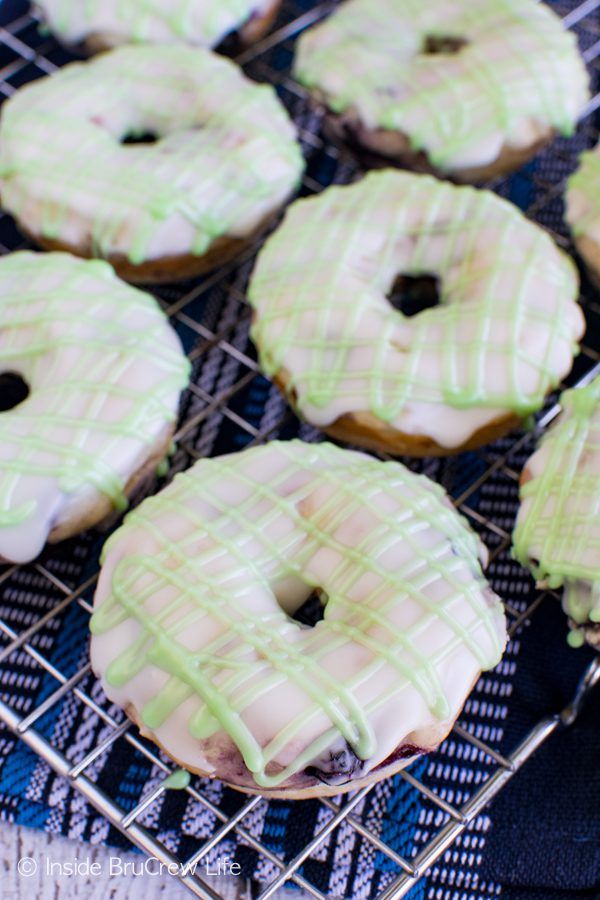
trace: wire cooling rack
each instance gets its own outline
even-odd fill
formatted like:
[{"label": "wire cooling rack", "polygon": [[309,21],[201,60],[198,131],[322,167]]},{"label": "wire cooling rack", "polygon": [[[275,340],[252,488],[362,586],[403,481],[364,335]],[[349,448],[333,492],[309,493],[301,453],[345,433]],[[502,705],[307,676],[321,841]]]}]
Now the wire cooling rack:
[{"label": "wire cooling rack", "polygon": [[[370,787],[341,799],[322,799],[321,828],[292,860],[283,860],[247,828],[248,816],[264,801],[260,797],[244,798],[232,816],[214,803],[204,781],[197,779],[186,791],[214,815],[215,832],[184,860],[179,858],[140,821],[165,790],[164,779],[132,809],[124,809],[108,791],[100,789],[90,774],[96,761],[116,742],[127,741],[167,778],[171,764],[127,722],[91,693],[92,677],[87,664],[73,673],[60,671],[45,655],[45,630],[60,623],[75,604],[88,615],[97,573],[84,565],[89,545],[74,543],[72,555],[56,560],[51,549],[32,566],[0,566],[0,590],[3,600],[0,621],[0,672],[16,656],[25,661],[29,671],[50,677],[54,686],[40,705],[30,710],[23,695],[0,704],[0,722],[33,750],[139,848],[162,862],[188,866],[180,870],[179,881],[198,897],[219,897],[203,875],[190,871],[233,833],[237,835],[267,863],[271,877],[260,887],[260,898],[274,897],[283,886],[292,883],[313,898],[324,896],[305,873],[304,866],[341,825],[354,831],[384,857],[393,876],[381,895],[382,900],[404,897],[464,834],[479,823],[486,807],[529,758],[558,729],[573,722],[585,698],[600,677],[600,661],[589,664],[569,707],[541,720],[509,753],[498,753],[495,730],[477,730],[463,717],[448,740],[486,762],[486,776],[473,792],[457,790],[450,798],[408,770],[401,777],[421,794],[429,812],[418,843],[402,856],[371,830],[359,812]],[[250,314],[244,291],[258,245],[244,252],[238,260],[197,283],[158,290],[157,296],[182,337],[196,374],[184,401],[173,472],[187,467],[199,457],[299,432],[307,440],[319,434],[299,424],[276,391],[267,389],[247,336]],[[320,117],[289,73],[294,41],[299,32],[328,13],[334,4],[295,3],[286,1],[274,32],[238,59],[252,77],[275,84],[285,105],[296,120],[308,163],[302,191],[312,194],[332,182],[350,181],[359,174],[359,165],[348,152],[325,143],[320,135]],[[471,499],[493,478],[502,475],[514,497],[520,469],[540,432],[559,412],[554,401],[539,417],[535,434],[519,433],[475,454],[480,466],[470,467],[453,499],[491,547],[491,567],[509,557],[512,511],[476,509]],[[541,168],[526,167],[517,177],[528,215],[550,229],[559,246],[573,252],[558,212],[567,175],[576,167],[577,152],[596,143],[600,94],[595,92],[574,140],[555,140]],[[9,0],[0,6],[0,93],[4,99],[27,81],[51,72],[70,59],[66,51],[38,28],[38,20],[23,0]],[[102,721],[106,737],[75,762],[48,740],[39,725],[46,713],[67,697]],[[567,27],[575,29],[598,91],[600,46],[600,0],[580,2],[555,2]],[[600,304],[584,279],[582,302],[589,320],[588,336],[568,384],[584,382],[600,370],[598,347],[591,336],[599,331]],[[550,592],[531,591],[505,604],[512,637],[535,625],[537,610],[557,598]],[[13,584],[37,586],[56,599],[50,608],[8,614]],[[0,251],[7,252],[27,246],[8,217],[0,214]],[[255,391],[262,415],[254,419],[244,413]],[[508,182],[499,180],[490,185],[501,194],[508,192]],[[443,761],[447,742],[429,759]],[[220,438],[225,424],[236,440]],[[218,380],[210,374],[217,370],[226,375]],[[217,311],[227,307],[228,316],[218,316]]]}]

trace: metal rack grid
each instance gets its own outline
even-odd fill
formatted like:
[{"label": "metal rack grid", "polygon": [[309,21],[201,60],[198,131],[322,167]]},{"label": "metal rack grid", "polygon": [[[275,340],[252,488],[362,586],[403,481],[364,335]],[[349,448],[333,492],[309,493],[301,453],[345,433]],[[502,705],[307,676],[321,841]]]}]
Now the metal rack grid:
[{"label": "metal rack grid", "polygon": [[[138,820],[166,790],[161,782],[129,812],[97,786],[90,774],[94,764],[115,741],[128,741],[167,777],[171,766],[154,746],[143,740],[130,722],[111,713],[106,705],[92,695],[89,664],[72,673],[57,670],[44,653],[43,631],[76,604],[88,615],[91,611],[90,599],[97,573],[72,579],[70,566],[55,566],[51,555],[27,567],[0,566],[0,591],[6,591],[16,577],[42,582],[57,601],[47,612],[31,611],[16,622],[0,617],[0,668],[17,653],[53,678],[57,686],[36,709],[26,710],[25,704],[0,702],[0,721],[78,790],[83,797],[142,850],[164,862],[193,867],[233,831],[270,863],[275,874],[259,896],[265,900],[290,881],[314,898],[324,896],[301,871],[303,865],[343,822],[350,826],[394,866],[394,878],[381,895],[386,900],[403,897],[477,819],[490,802],[531,756],[558,728],[573,723],[588,692],[600,679],[600,657],[587,667],[571,704],[555,715],[543,718],[509,754],[501,755],[490,741],[470,732],[468,722],[454,726],[452,737],[488,761],[487,778],[460,802],[451,802],[408,770],[401,776],[424,797],[434,813],[429,838],[403,857],[371,831],[359,815],[360,804],[372,788],[367,787],[342,799],[322,799],[323,825],[312,841],[291,861],[282,860],[251,833],[244,821],[263,800],[259,797],[244,798],[233,817],[214,805],[200,778],[187,789],[190,795],[214,815],[219,826],[188,860],[179,859]],[[203,455],[205,429],[214,432],[223,419],[238,429],[244,443],[260,443],[285,432],[296,419],[277,394],[270,419],[260,427],[239,415],[237,402],[261,377],[247,335],[250,311],[243,293],[258,244],[232,263],[196,284],[156,292],[174,325],[185,334],[196,374],[212,353],[232,363],[235,377],[223,386],[205,386],[196,379],[189,389],[177,438],[180,447],[172,469],[182,469]],[[331,173],[330,182],[351,181],[359,172],[358,164],[346,150],[325,144],[320,135],[318,111],[311,109],[304,92],[288,75],[293,39],[304,28],[328,13],[334,3],[315,4],[308,10],[286,0],[276,31],[238,58],[251,76],[277,84],[280,96],[296,120],[309,163],[302,192],[320,191],[325,184],[314,176],[316,160]],[[17,0],[0,12],[0,94],[7,98],[23,83],[53,70],[68,59],[63,48],[37,31],[37,20],[25,3]],[[535,434],[520,433],[479,452],[485,470],[467,482],[454,502],[491,545],[491,565],[510,551],[510,523],[500,516],[485,516],[470,506],[470,498],[500,472],[515,489],[519,471],[539,431],[547,427],[559,410],[551,404],[539,419]],[[576,149],[595,144],[599,133],[593,122],[600,108],[600,93],[595,93],[580,127],[576,143],[557,140],[548,152],[554,163],[543,170],[555,174],[545,180],[526,169],[520,175],[536,195],[527,213],[547,227],[548,212],[561,198],[566,175],[576,166]],[[49,743],[38,727],[45,714],[68,695],[99,717],[107,728],[107,737],[76,763]],[[586,0],[579,4],[558,2],[566,27],[578,29],[588,64],[598,84],[600,48],[600,0]],[[546,590],[506,604],[511,636],[530,626],[539,607],[554,595]],[[600,371],[599,348],[586,341],[569,384],[585,381]],[[212,327],[200,321],[198,310],[213,302],[228,303],[237,313],[222,324],[216,316]],[[180,882],[198,897],[214,898],[219,896],[198,872],[178,875]],[[0,214],[4,253],[27,246],[6,216]],[[583,303],[593,326],[600,321],[599,297],[584,286]],[[551,230],[556,241],[567,250],[573,250],[564,231]],[[507,183],[499,179],[490,186],[502,193]],[[319,436],[304,426],[303,437]]]}]

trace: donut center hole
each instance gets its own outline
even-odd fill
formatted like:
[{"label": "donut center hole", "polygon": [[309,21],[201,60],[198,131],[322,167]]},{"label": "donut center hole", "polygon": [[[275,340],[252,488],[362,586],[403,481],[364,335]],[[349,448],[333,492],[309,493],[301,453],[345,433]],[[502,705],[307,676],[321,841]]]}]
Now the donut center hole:
[{"label": "donut center hole", "polygon": [[156,144],[160,137],[154,132],[137,132],[133,131],[127,133],[121,138],[120,143],[124,145]]},{"label": "donut center hole", "polygon": [[417,315],[427,309],[437,306],[440,301],[439,279],[435,275],[429,274],[414,276],[401,274],[396,277],[391,289],[387,294],[387,298],[391,305],[405,316],[409,317]]},{"label": "donut center hole", "polygon": [[304,626],[313,627],[324,618],[324,612],[327,598],[322,590],[314,590],[295,612],[292,614],[292,618]]},{"label": "donut center hole", "polygon": [[18,374],[11,372],[0,372],[0,413],[10,411],[22,403],[29,395],[30,391],[29,387],[23,378]]},{"label": "donut center hole", "polygon": [[454,35],[426,35],[423,41],[421,52],[424,55],[453,55],[459,53],[464,47],[468,45],[469,41],[462,37]]}]

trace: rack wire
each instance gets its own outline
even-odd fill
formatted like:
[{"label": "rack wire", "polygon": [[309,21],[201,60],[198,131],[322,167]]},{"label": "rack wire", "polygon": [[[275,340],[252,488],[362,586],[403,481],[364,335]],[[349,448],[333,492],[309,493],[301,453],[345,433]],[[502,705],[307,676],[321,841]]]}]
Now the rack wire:
[{"label": "rack wire", "polygon": [[[59,625],[74,604],[88,615],[97,572],[82,571],[86,545],[76,547],[77,560],[55,561],[51,552],[29,566],[0,566],[0,589],[4,598],[0,620],[0,669],[18,654],[32,669],[50,676],[55,686],[38,706],[28,710],[26,702],[0,702],[0,723],[13,732],[139,848],[164,863],[183,867],[177,877],[198,898],[219,898],[212,885],[192,868],[232,833],[238,835],[270,865],[271,879],[261,887],[260,900],[275,896],[280,888],[292,882],[310,897],[324,897],[302,868],[340,826],[352,829],[386,859],[394,874],[380,900],[404,897],[483,816],[488,805],[534,753],[559,728],[572,724],[589,692],[600,679],[600,657],[587,666],[571,703],[563,710],[541,719],[509,754],[498,753],[494,732],[478,734],[465,719],[455,725],[450,739],[487,762],[485,779],[471,792],[457,792],[454,801],[407,769],[401,777],[422,795],[431,813],[421,837],[408,854],[401,855],[370,829],[360,815],[360,807],[371,788],[365,788],[343,799],[322,799],[321,829],[293,860],[283,860],[252,833],[247,824],[249,815],[266,801],[259,797],[245,798],[233,816],[214,803],[200,778],[187,789],[191,797],[213,814],[218,825],[210,839],[202,841],[191,857],[180,859],[140,821],[164,791],[170,765],[158,750],[141,739],[135,727],[96,696],[88,663],[72,673],[59,671],[44,653],[46,629]],[[224,421],[236,429],[239,444],[258,444],[296,427],[294,416],[276,392],[267,393],[272,411],[258,423],[240,414],[241,400],[256,388],[264,400],[266,387],[247,337],[250,313],[244,289],[259,242],[232,263],[197,283],[158,290],[157,296],[186,343],[196,376],[184,401],[172,474],[219,445],[214,439]],[[315,193],[331,182],[351,181],[361,170],[349,151],[327,144],[320,135],[320,117],[289,73],[294,40],[301,31],[328,13],[335,3],[305,4],[286,0],[274,32],[238,58],[250,76],[276,85],[281,98],[296,121],[309,164],[301,192]],[[493,509],[488,515],[472,506],[472,498],[490,479],[501,475],[515,494],[520,468],[538,435],[559,412],[554,401],[539,418],[534,433],[519,433],[477,453],[481,465],[466,479],[453,502],[481,533],[491,549],[491,567],[505,559],[510,551],[510,520]],[[50,73],[69,59],[67,52],[39,30],[36,16],[22,0],[13,0],[0,8],[0,93],[4,99],[29,80]],[[527,213],[547,228],[560,201],[567,175],[575,168],[577,151],[596,142],[600,93],[593,94],[574,141],[557,140],[547,152],[549,164],[540,171],[526,167],[519,176],[532,197]],[[91,773],[95,762],[117,741],[128,741],[165,776],[129,811],[95,783]],[[76,762],[50,743],[38,725],[48,711],[67,696],[102,721],[107,736]],[[597,89],[600,71],[600,0],[566,1],[554,5],[564,16],[565,27],[576,29]],[[533,626],[540,607],[557,599],[552,591],[532,592],[505,604],[512,637]],[[26,585],[35,582],[56,600],[48,611],[32,608],[11,617],[6,612],[14,582]],[[587,339],[568,384],[582,383],[600,372],[600,355],[592,337]],[[1,253],[27,246],[8,217],[0,213]],[[589,319],[588,335],[598,334],[600,303],[585,281],[582,302]],[[199,376],[213,359],[230,375],[219,382]],[[574,251],[565,231],[551,227],[554,239],[567,251]],[[203,313],[227,305],[232,314],[224,318]],[[490,186],[501,193],[507,191],[507,181],[498,180]],[[319,436],[305,425],[300,431],[305,440]],[[444,760],[445,744],[430,758]],[[328,171],[330,176],[316,178],[315,171]]]}]

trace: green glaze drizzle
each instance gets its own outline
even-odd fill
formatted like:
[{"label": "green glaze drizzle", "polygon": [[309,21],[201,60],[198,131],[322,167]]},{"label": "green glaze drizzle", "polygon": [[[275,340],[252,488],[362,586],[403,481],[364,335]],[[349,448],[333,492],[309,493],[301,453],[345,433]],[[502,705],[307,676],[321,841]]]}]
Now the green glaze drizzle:
[{"label": "green glaze drizzle", "polygon": [[191,779],[190,772],[180,768],[173,771],[164,781],[162,786],[166,789],[177,790],[184,790],[190,785]]},{"label": "green glaze drizzle", "polygon": [[[596,240],[600,242],[600,144],[593,150],[581,154],[579,169],[568,179],[567,197],[569,201],[567,217],[575,238],[593,231]],[[585,209],[580,216],[575,217],[570,207],[570,200],[577,193],[585,204]]]},{"label": "green glaze drizzle", "polygon": [[[251,83],[232,62],[205,51],[184,47],[133,46],[120,48],[83,63],[73,63],[17,92],[3,107],[0,122],[0,186],[4,208],[14,214],[34,236],[66,241],[88,256],[125,256],[134,264],[165,256],[204,255],[219,236],[247,236],[285,201],[299,181],[304,166],[294,127],[270,86]],[[153,132],[159,138],[155,144],[120,144],[126,135]]]},{"label": "green glaze drizzle", "polygon": [[[450,4],[445,0],[347,0],[327,20],[302,35],[298,43],[294,74],[308,89],[318,89],[334,112],[356,111],[367,128],[399,131],[409,136],[413,150],[424,150],[434,164],[445,170],[493,163],[505,143],[527,145],[540,136],[542,126],[551,127],[570,137],[589,96],[587,72],[578,52],[575,35],[564,30],[559,18],[544,4],[529,0],[483,0]],[[429,38],[451,35],[465,39],[467,43],[457,54],[423,52]]]},{"label": "green glaze drizzle", "polygon": [[[119,282],[110,266],[100,261],[85,262],[65,254],[37,254],[20,251],[0,259],[0,371],[11,371],[21,375],[30,387],[30,396],[15,409],[0,414],[0,554],[13,558],[2,550],[5,541],[11,541],[11,530],[35,519],[39,512],[37,499],[18,500],[32,494],[28,487],[45,478],[53,479],[57,491],[70,495],[90,486],[106,497],[117,510],[126,509],[125,482],[134,472],[121,472],[123,448],[137,445],[139,455],[152,445],[161,427],[175,420],[178,394],[188,382],[189,364],[153,297]],[[140,365],[147,365],[147,380],[140,379]],[[22,531],[19,541],[27,543],[28,534]]]},{"label": "green glaze drizzle", "polygon": [[[140,635],[125,649],[109,644],[112,657],[104,674],[108,687],[122,689],[150,663],[170,676],[162,688],[139,712],[146,728],[157,729],[191,696],[199,704],[188,720],[189,734],[202,741],[222,730],[232,738],[259,787],[276,787],[310,764],[341,735],[363,761],[374,755],[378,744],[370,722],[371,714],[410,685],[440,721],[452,714],[437,666],[460,648],[465,648],[481,669],[494,666],[502,651],[501,608],[481,595],[486,586],[478,562],[479,542],[460,517],[442,501],[443,489],[395,463],[384,463],[325,444],[307,445],[295,441],[271,444],[228,457],[201,461],[127,516],[125,523],[108,541],[102,554],[105,567],[117,553],[107,593],[96,601],[91,626],[93,636],[107,635],[127,619],[137,622]],[[307,700],[305,707],[262,747],[245,716],[246,710],[285,682],[295,687]],[[306,596],[320,588],[326,597],[325,619],[312,629],[302,628],[286,614],[273,593],[277,585],[290,578],[302,585]],[[326,659],[353,645],[365,660],[353,675],[342,680]],[[343,528],[365,508],[376,515],[369,533],[342,538]],[[395,676],[365,705],[360,699],[361,685],[371,683],[386,666]],[[414,603],[420,612],[408,628],[394,627],[391,610],[403,602]],[[302,748],[302,733],[319,714],[331,725]],[[421,652],[423,635],[440,627],[445,635],[431,655]],[[293,761],[278,771],[273,761],[291,743],[300,749]],[[325,552],[333,554],[322,578],[316,574],[313,561]],[[189,634],[211,635],[199,650],[189,650]],[[382,558],[397,546],[406,561],[393,565]],[[357,594],[355,585],[366,577],[371,588]],[[258,597],[269,598],[258,612]],[[394,498],[391,510],[381,497]],[[168,536],[175,526],[177,539]]]},{"label": "green glaze drizzle", "polygon": [[158,477],[164,477],[168,474],[170,466],[169,458],[167,457],[159,462],[156,468],[156,473]]},{"label": "green glaze drizzle", "polygon": [[[444,406],[467,412],[484,410],[511,411],[523,417],[540,408],[547,393],[566,372],[564,359],[574,356],[584,320],[577,305],[578,279],[573,262],[557,249],[550,237],[509,204],[491,192],[453,186],[429,177],[389,170],[372,173],[352,186],[330,188],[317,197],[295,202],[260,253],[248,297],[256,312],[252,332],[264,371],[271,377],[284,370],[300,411],[313,423],[324,427],[344,413],[368,410],[377,418],[406,431],[402,418],[416,403],[432,408],[426,424],[442,446],[460,446],[481,424],[481,419],[455,415],[449,425]],[[392,307],[385,298],[399,272],[415,276],[434,273],[440,278],[440,305],[408,318]]]},{"label": "green glaze drizzle", "polygon": [[213,47],[219,44],[227,34],[243,26],[253,14],[268,6],[263,0],[155,0],[73,0],[39,0],[39,5],[53,31],[66,41],[72,43],[81,42],[90,35],[106,35],[111,44],[122,43],[188,43],[202,47]]},{"label": "green glaze drizzle", "polygon": [[564,392],[559,400],[563,409],[559,419],[543,438],[539,447],[527,466],[534,476],[521,487],[522,504],[513,537],[514,553],[516,559],[531,570],[536,580],[554,589],[564,587],[563,605],[574,625],[575,633],[570,636],[571,646],[580,646],[583,641],[583,625],[600,622],[600,376],[585,387]]}]

